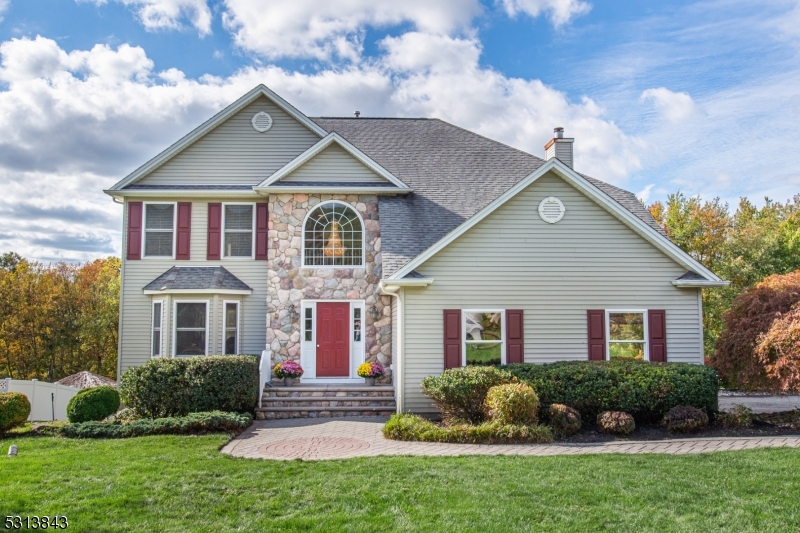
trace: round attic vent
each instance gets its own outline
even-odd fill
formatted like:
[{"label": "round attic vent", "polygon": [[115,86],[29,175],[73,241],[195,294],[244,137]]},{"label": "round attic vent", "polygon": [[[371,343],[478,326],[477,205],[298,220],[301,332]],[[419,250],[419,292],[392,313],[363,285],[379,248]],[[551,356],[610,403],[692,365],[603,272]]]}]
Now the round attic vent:
[{"label": "round attic vent", "polygon": [[259,132],[265,132],[269,130],[273,124],[273,120],[271,116],[267,113],[262,111],[255,114],[252,119],[251,122],[254,129]]},{"label": "round attic vent", "polygon": [[548,197],[541,201],[538,208],[539,215],[545,222],[553,224],[559,222],[563,217],[565,213],[565,208],[563,203],[558,199],[554,197]]}]

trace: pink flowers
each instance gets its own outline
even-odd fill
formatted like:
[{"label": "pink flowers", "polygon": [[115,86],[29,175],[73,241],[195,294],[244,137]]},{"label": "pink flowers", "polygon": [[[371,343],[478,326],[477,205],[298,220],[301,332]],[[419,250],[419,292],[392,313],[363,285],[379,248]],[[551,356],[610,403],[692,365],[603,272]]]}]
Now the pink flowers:
[{"label": "pink flowers", "polygon": [[272,372],[279,378],[298,378],[302,376],[304,372],[301,366],[297,363],[293,361],[285,361],[275,365]]},{"label": "pink flowers", "polygon": [[382,376],[385,372],[384,368],[380,363],[376,362],[367,362],[360,365],[357,370],[357,375],[364,378],[377,378]]}]

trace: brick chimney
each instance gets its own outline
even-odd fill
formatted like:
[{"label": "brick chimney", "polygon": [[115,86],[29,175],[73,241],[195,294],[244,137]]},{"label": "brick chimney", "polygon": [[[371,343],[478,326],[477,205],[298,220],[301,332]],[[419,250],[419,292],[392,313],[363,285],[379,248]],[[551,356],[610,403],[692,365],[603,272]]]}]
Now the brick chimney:
[{"label": "brick chimney", "polygon": [[549,160],[555,157],[572,169],[573,167],[573,148],[574,138],[564,138],[564,127],[558,127],[554,129],[554,136],[545,146],[545,160]]}]

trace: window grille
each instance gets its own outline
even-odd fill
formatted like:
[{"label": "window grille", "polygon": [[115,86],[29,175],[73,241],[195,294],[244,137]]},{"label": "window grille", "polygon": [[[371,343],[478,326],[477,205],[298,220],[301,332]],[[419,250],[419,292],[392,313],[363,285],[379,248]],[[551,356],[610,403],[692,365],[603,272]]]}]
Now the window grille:
[{"label": "window grille", "polygon": [[304,266],[363,266],[363,232],[361,222],[355,210],[348,206],[337,203],[328,203],[320,206],[311,213],[306,222],[304,230]]}]

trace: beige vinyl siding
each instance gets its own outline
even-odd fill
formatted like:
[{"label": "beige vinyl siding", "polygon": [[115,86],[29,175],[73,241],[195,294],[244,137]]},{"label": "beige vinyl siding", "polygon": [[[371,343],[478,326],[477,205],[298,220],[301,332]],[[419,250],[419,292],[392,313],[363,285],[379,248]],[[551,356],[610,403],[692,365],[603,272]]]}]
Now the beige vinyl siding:
[{"label": "beige vinyl siding", "polygon": [[[136,183],[145,185],[240,184],[256,185],[320,140],[319,136],[307,128],[266,98],[262,96],[189,146]],[[273,118],[273,126],[266,132],[260,133],[252,127],[251,119],[258,111],[267,111]]]},{"label": "beige vinyl siding", "polygon": [[285,182],[308,181],[321,181],[334,183],[353,182],[376,182],[383,183],[387,181],[347,152],[340,146],[334,143],[330,145],[317,155],[280,181]]},{"label": "beige vinyl siding", "polygon": [[[420,382],[425,376],[442,373],[443,367],[443,309],[518,308],[524,310],[525,361],[541,363],[562,360],[587,360],[587,309],[666,309],[668,361],[703,363],[700,313],[697,289],[678,289],[670,283],[686,271],[598,205],[553,174],[548,173],[415,270],[435,280],[428,288],[405,288],[404,311],[405,318],[404,367],[405,410],[426,411],[433,408],[420,392]],[[565,217],[556,224],[545,223],[538,215],[539,201],[553,195],[565,203]]]},{"label": "beige vinyl siding", "polygon": [[[163,354],[170,357],[172,353],[174,300],[209,300],[209,354],[220,354],[223,350],[222,328],[223,300],[240,300],[240,352],[251,354],[259,354],[265,349],[266,335],[267,261],[258,261],[251,259],[224,259],[212,261],[206,261],[207,221],[208,209],[206,200],[187,198],[181,201],[192,201],[191,260],[155,259],[128,260],[123,256],[122,300],[120,342],[120,368],[122,372],[131,367],[143,364],[150,359],[151,325],[151,304],[153,299],[164,299],[164,343]],[[143,287],[173,266],[219,266],[224,267],[253,289],[252,295],[207,294],[193,295],[189,294],[153,296],[143,294]],[[123,218],[123,228],[127,228],[127,202]],[[122,250],[126,250],[127,233],[124,229]]]}]

